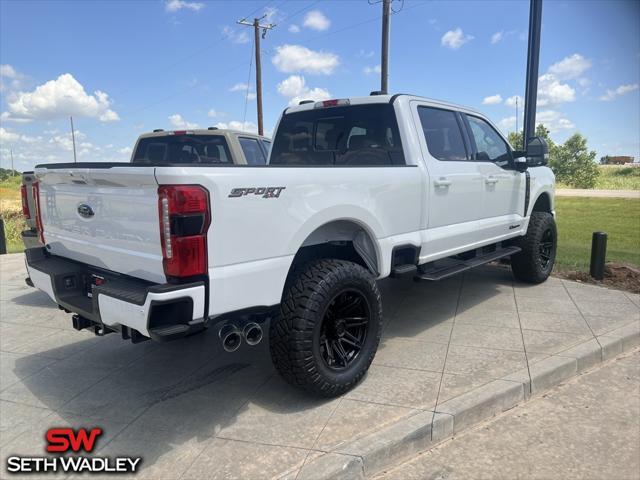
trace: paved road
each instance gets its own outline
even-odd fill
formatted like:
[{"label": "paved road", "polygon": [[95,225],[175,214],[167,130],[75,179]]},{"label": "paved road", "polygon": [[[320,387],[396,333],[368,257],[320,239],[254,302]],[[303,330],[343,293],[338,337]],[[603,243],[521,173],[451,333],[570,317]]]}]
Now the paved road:
[{"label": "paved road", "polygon": [[381,475],[378,480],[404,479],[437,480],[472,479],[580,479],[640,479],[640,349],[632,352],[550,391],[546,394],[495,419],[457,437],[424,454]]},{"label": "paved road", "polygon": [[640,190],[605,190],[583,189],[556,189],[556,196],[569,197],[589,197],[612,198],[640,198]]}]

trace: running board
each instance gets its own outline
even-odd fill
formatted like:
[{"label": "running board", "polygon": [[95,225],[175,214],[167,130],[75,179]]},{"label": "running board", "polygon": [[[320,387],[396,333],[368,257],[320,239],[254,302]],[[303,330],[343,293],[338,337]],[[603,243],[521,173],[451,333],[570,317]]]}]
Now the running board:
[{"label": "running board", "polygon": [[434,267],[423,271],[414,276],[414,281],[435,281],[450,277],[459,273],[514,254],[521,251],[521,247],[511,246],[502,248],[492,252],[466,260],[446,259],[452,261],[449,265],[438,267]]},{"label": "running board", "polygon": [[393,278],[398,278],[406,276],[412,274],[416,274],[417,270],[417,265],[413,264],[405,264],[401,265],[397,265],[392,268],[390,276]]}]

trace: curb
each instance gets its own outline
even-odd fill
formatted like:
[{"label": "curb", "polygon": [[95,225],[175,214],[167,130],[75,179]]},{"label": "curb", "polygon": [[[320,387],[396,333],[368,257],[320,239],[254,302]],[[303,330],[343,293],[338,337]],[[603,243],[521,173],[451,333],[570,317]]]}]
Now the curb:
[{"label": "curb", "polygon": [[305,465],[298,475],[298,480],[325,479],[362,479],[380,472],[385,468],[413,455],[426,450],[462,431],[503,412],[575,376],[640,344],[640,322],[634,322],[533,363],[529,367],[495,380],[436,406],[435,411],[423,411],[376,432],[342,445],[337,450],[323,454]]}]

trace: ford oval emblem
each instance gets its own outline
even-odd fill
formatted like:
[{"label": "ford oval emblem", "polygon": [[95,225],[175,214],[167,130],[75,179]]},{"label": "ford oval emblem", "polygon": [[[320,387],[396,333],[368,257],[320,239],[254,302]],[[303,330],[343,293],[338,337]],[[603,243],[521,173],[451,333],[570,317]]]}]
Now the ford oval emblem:
[{"label": "ford oval emblem", "polygon": [[89,218],[93,216],[94,212],[90,206],[86,204],[80,204],[77,208],[78,214],[84,218]]}]

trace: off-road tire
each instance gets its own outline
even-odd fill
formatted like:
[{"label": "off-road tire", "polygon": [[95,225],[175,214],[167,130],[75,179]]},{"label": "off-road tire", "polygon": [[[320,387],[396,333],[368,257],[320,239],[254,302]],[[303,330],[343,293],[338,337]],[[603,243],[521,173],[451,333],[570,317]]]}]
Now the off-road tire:
[{"label": "off-road tire", "polygon": [[[378,347],[382,326],[381,297],[374,278],[368,270],[353,262],[331,259],[320,259],[303,265],[291,273],[286,285],[278,315],[273,319],[270,328],[270,350],[273,363],[284,379],[291,384],[319,396],[332,397],[340,395],[351,389],[363,378],[371,363]],[[358,293],[366,300],[369,310],[367,327],[362,347],[352,363],[341,371],[332,370],[323,360],[320,344],[320,333],[325,313],[334,299],[346,289]]]},{"label": "off-road tire", "polygon": [[[511,265],[514,276],[519,280],[528,283],[538,284],[544,282],[549,276],[552,270],[555,261],[557,246],[557,231],[554,216],[547,212],[536,212],[534,211],[531,216],[526,235],[520,238],[514,244],[522,249],[522,250],[511,257]],[[541,256],[541,245],[549,242],[543,242],[544,238],[551,239],[552,245],[548,261],[544,262]]]}]

